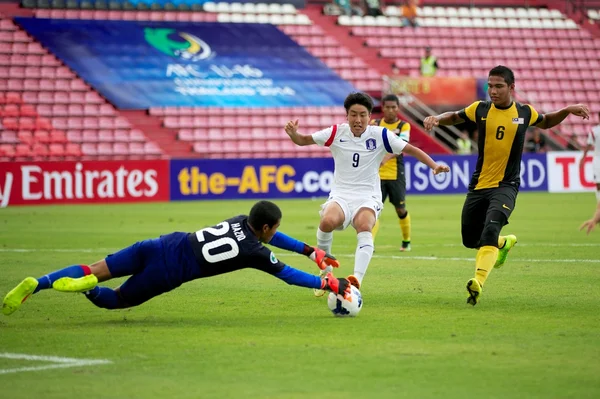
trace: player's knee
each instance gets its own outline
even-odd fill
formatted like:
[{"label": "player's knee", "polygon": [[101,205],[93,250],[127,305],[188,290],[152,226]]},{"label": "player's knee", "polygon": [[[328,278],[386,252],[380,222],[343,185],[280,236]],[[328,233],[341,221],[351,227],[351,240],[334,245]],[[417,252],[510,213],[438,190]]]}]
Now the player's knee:
[{"label": "player's knee", "polygon": [[502,228],[505,224],[506,220],[506,216],[500,212],[492,212],[489,218],[486,222],[481,236],[481,246],[498,246],[498,240]]},{"label": "player's knee", "polygon": [[462,241],[463,245],[467,248],[474,249],[479,248],[480,244],[479,237],[476,237],[471,235],[467,235],[463,234],[462,237]]},{"label": "player's knee", "polygon": [[397,214],[400,219],[403,219],[407,216],[408,212],[405,208],[398,206],[397,205],[395,209]]},{"label": "player's knee", "polygon": [[319,225],[319,229],[324,232],[331,232],[341,225],[343,223],[343,219],[341,222],[336,217],[324,216],[321,220]]}]

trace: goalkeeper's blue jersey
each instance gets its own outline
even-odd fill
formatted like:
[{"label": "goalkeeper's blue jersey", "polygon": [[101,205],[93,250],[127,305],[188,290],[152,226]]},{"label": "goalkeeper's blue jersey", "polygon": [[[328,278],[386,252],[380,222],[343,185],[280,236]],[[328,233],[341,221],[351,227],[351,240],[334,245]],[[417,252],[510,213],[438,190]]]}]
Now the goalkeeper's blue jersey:
[{"label": "goalkeeper's blue jersey", "polygon": [[253,233],[248,224],[248,216],[241,215],[226,220],[214,226],[208,227],[193,233],[172,233],[161,237],[165,255],[165,260],[168,267],[171,280],[180,284],[194,279],[207,277],[230,272],[245,268],[255,268],[274,275],[279,274],[286,266],[276,258],[272,251],[263,245]]}]

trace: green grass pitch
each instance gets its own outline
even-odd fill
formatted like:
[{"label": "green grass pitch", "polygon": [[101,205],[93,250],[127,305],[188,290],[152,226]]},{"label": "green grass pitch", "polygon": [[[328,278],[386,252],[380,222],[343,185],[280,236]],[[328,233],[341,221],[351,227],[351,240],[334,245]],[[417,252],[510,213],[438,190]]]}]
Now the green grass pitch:
[{"label": "green grass pitch", "polygon": [[[392,207],[386,203],[375,253],[363,285],[364,308],[356,319],[336,319],[329,313],[325,298],[315,298],[311,290],[290,286],[266,274],[250,269],[189,283],[134,309],[111,311],[96,308],[81,295],[44,291],[32,297],[11,317],[0,316],[0,397],[8,399],[39,398],[462,398],[600,398],[600,230],[588,236],[577,230],[580,223],[592,214],[595,204],[593,194],[521,193],[509,225],[502,231],[517,234],[519,241],[503,269],[492,271],[478,306],[466,305],[465,282],[474,275],[474,251],[461,247],[459,219],[464,196],[408,196],[413,228],[413,252],[399,253],[400,230]],[[0,210],[0,297],[26,276],[38,276],[67,265],[93,262],[136,241],[174,231],[194,231],[233,215],[247,212],[254,201],[218,201],[135,205],[18,207]],[[280,231],[314,244],[320,200],[279,200],[284,215]],[[109,364],[25,371],[21,370],[53,363],[2,357],[5,353],[107,360]],[[335,234],[333,251],[343,261],[338,276],[352,273],[356,234],[350,229]],[[290,265],[316,274],[318,270],[307,258],[277,250],[276,255]],[[113,280],[106,285],[117,286],[121,281]]]}]

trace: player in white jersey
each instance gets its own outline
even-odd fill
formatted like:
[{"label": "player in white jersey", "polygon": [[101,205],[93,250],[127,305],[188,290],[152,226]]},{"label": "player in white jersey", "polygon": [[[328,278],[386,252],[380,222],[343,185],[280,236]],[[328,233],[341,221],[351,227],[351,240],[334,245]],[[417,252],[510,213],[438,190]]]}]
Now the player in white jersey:
[{"label": "player in white jersey", "polygon": [[586,229],[588,234],[593,230],[596,224],[600,223],[600,124],[595,126],[594,126],[588,136],[587,144],[580,162],[580,168],[583,167],[587,153],[594,147],[593,163],[592,161],[593,168],[594,180],[596,184],[596,192],[597,206],[596,211],[592,218],[586,221],[581,226],[579,230]]},{"label": "player in white jersey", "polygon": [[298,120],[288,122],[285,127],[286,132],[295,144],[302,146],[314,144],[330,148],[335,165],[333,186],[328,199],[321,207],[321,217],[317,235],[318,248],[331,250],[334,229],[343,230],[351,223],[357,233],[357,246],[355,254],[354,275],[348,279],[359,288],[373,253],[373,241],[372,230],[383,207],[379,173],[380,163],[387,153],[402,154],[410,154],[431,168],[434,174],[450,171],[448,166],[438,164],[420,149],[407,143],[383,127],[369,125],[373,103],[370,97],[363,93],[351,93],[344,101],[348,123],[333,126],[309,135],[298,134]]},{"label": "player in white jersey", "polygon": [[587,153],[594,147],[593,164],[592,162],[593,168],[594,180],[596,184],[596,194],[597,202],[600,202],[600,125],[595,125],[592,129],[588,136],[587,143],[582,157],[580,161],[580,168],[583,167]]}]

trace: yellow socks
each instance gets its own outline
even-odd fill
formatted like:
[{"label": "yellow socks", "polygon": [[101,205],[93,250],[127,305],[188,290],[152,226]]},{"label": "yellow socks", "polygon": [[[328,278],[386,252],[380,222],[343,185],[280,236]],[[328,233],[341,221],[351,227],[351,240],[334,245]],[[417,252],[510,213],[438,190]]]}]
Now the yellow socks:
[{"label": "yellow socks", "polygon": [[483,286],[489,274],[493,268],[498,256],[499,248],[492,246],[482,246],[478,251],[476,257],[476,267],[475,278],[477,279],[481,286]]},{"label": "yellow socks", "polygon": [[411,239],[411,219],[410,214],[407,213],[406,217],[404,218],[399,219],[399,223],[402,231],[403,237],[403,241],[410,241]]},{"label": "yellow socks", "polygon": [[503,248],[506,242],[506,240],[505,236],[499,236],[498,241],[498,248]]},{"label": "yellow socks", "polygon": [[380,226],[380,224],[379,219],[377,219],[375,224],[372,230],[373,239],[375,239],[376,236],[379,230]]},{"label": "yellow socks", "polygon": [[[407,214],[405,218],[401,219],[399,219],[399,222],[403,237],[403,241],[410,241],[411,239],[411,223],[410,214]],[[372,230],[372,234],[375,239],[380,227],[380,222],[378,218]]]}]

